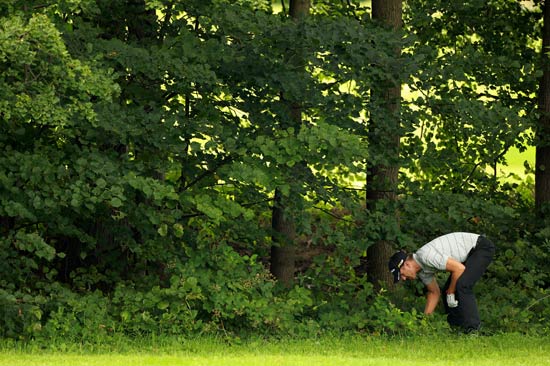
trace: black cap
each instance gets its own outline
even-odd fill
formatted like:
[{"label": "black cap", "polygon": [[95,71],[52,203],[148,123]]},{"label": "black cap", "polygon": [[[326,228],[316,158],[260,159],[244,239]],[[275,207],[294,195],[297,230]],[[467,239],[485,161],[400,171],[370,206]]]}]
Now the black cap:
[{"label": "black cap", "polygon": [[397,283],[400,279],[400,269],[403,264],[407,258],[408,254],[403,251],[398,251],[400,252],[395,253],[390,259],[388,264],[389,270],[393,275],[394,279],[394,283]]}]

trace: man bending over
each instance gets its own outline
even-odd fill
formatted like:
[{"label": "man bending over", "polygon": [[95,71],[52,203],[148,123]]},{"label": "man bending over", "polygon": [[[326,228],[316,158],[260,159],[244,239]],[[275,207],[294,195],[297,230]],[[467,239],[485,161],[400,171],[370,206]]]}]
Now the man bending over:
[{"label": "man bending over", "polygon": [[389,269],[393,274],[395,283],[401,280],[413,280],[418,277],[426,287],[427,291],[426,299],[425,314],[433,313],[439,301],[441,291],[435,277],[436,272],[445,271],[451,273],[443,290],[445,292],[444,303],[448,323],[453,327],[461,327],[465,333],[476,332],[480,327],[480,319],[473,287],[481,277],[492,260],[495,252],[495,245],[484,236],[472,233],[456,232],[438,237],[423,246],[413,254],[407,254],[402,251],[396,253],[390,258]]}]

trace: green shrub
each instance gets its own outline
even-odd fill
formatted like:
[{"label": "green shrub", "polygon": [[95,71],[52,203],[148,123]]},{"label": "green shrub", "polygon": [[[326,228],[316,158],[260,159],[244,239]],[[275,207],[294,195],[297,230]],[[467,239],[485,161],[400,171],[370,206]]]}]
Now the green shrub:
[{"label": "green shrub", "polygon": [[185,262],[176,264],[171,270],[169,284],[165,287],[156,286],[148,290],[137,289],[128,284],[122,284],[116,288],[113,297],[113,308],[121,330],[133,334],[149,333],[170,334],[188,334],[200,332],[227,332],[234,333],[251,331],[262,332],[276,332],[290,328],[303,309],[312,304],[307,290],[296,288],[283,297],[277,295],[275,281],[261,264],[257,263],[257,257],[241,256],[229,245],[219,244],[199,249],[185,248],[189,259]]},{"label": "green shrub", "polygon": [[60,286],[55,285],[50,289],[49,296],[49,301],[45,304],[46,314],[44,324],[40,332],[33,334],[37,337],[47,339],[57,339],[64,340],[68,342],[85,343],[96,343],[101,341],[114,333],[116,329],[116,324],[110,314],[110,303],[108,297],[97,290],[93,292],[82,294],[75,293]]},{"label": "green shrub", "polygon": [[26,339],[40,331],[42,327],[41,321],[43,317],[43,313],[42,306],[46,303],[46,299],[39,295],[32,295],[9,287],[6,289],[0,288],[0,337],[5,338]]}]

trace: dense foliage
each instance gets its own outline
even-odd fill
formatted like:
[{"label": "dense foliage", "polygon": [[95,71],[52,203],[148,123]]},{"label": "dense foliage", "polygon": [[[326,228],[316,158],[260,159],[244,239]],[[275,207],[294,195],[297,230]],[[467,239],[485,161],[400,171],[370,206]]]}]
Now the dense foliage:
[{"label": "dense foliage", "polygon": [[[498,245],[498,255],[480,289],[480,306],[489,330],[547,331],[550,233],[533,209],[532,182],[496,179],[509,148],[529,149],[536,114],[537,60],[540,32],[540,8],[506,0],[474,1],[464,4],[416,0],[407,2],[404,34],[397,34],[370,20],[369,9],[360,2],[316,1],[306,22],[296,22],[273,10],[270,1],[74,0],[45,5],[41,1],[11,1],[0,2],[0,336],[16,338],[57,337],[91,340],[117,332],[135,335],[146,333],[188,334],[213,332],[310,335],[327,329],[376,332],[421,331],[439,321],[421,318],[419,289],[399,288],[389,292],[376,292],[365,276],[365,252],[377,239],[388,239],[410,250],[439,234],[457,230],[484,232]],[[402,101],[400,199],[386,203],[399,212],[400,226],[385,221],[382,208],[365,210],[364,179],[369,150],[365,138],[370,114],[379,107],[369,92],[379,81],[401,79],[411,92]],[[281,287],[269,273],[269,249],[272,243],[271,210],[275,188],[290,196],[297,234],[299,272],[294,288]],[[299,101],[303,123],[295,126],[291,101]],[[399,45],[405,52],[397,59],[393,50]]]}]

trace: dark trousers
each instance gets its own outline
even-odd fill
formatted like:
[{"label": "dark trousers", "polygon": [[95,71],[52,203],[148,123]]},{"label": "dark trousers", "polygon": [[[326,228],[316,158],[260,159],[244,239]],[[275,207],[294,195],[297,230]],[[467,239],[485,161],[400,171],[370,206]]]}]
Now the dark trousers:
[{"label": "dark trousers", "polygon": [[455,297],[458,301],[458,306],[454,308],[449,308],[446,299],[446,292],[450,283],[451,277],[448,279],[443,291],[443,299],[448,323],[452,326],[464,327],[465,331],[479,329],[480,325],[480,319],[473,288],[476,283],[481,277],[491,262],[495,253],[495,247],[493,243],[483,236],[480,236],[475,247],[470,253],[464,264],[466,269],[457,282]]}]

